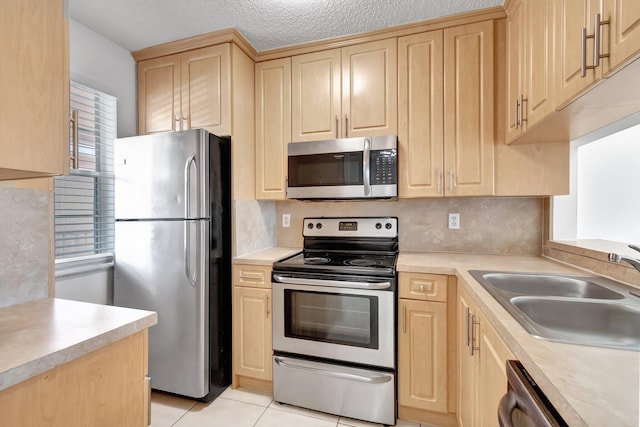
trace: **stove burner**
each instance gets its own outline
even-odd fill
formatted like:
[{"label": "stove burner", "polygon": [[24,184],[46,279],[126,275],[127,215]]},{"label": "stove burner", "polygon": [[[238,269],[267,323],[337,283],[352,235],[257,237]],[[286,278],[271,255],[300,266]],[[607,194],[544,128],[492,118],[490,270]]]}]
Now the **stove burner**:
[{"label": "stove burner", "polygon": [[364,259],[358,258],[356,259],[351,259],[344,261],[345,266],[346,265],[356,266],[367,267],[372,266],[381,264],[380,263],[380,261],[369,259]]},{"label": "stove burner", "polygon": [[304,264],[310,264],[315,265],[322,264],[326,264],[330,262],[330,259],[325,257],[305,257],[304,260]]}]

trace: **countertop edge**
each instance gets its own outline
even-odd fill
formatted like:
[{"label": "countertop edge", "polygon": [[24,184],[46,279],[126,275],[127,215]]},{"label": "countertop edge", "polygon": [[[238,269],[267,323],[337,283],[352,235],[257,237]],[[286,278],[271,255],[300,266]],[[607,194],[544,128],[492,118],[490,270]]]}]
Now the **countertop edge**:
[{"label": "countertop edge", "polygon": [[125,323],[86,339],[82,339],[70,345],[6,370],[0,373],[0,391],[2,391],[54,368],[58,366],[72,361],[99,349],[153,326],[157,323],[157,313],[146,311],[138,310],[141,316]]},{"label": "countertop edge", "polygon": [[274,262],[302,251],[302,248],[290,247],[277,247],[263,249],[252,253],[246,254],[233,258],[232,264],[256,265],[271,266]]},{"label": "countertop edge", "polygon": [[[568,424],[574,427],[589,427],[600,424],[601,416],[591,419],[596,411],[584,411],[586,406],[582,394],[565,396],[568,378],[574,381],[579,381],[579,370],[575,369],[559,377],[557,368],[551,373],[545,372],[552,359],[561,362],[560,367],[572,366],[571,358],[580,356],[587,348],[590,355],[587,359],[602,358],[606,359],[615,354],[617,360],[630,360],[629,351],[614,350],[551,342],[531,337],[517,322],[470,274],[468,270],[488,270],[561,273],[582,275],[599,273],[553,259],[541,256],[505,256],[416,252],[401,252],[397,266],[399,273],[408,272],[455,275],[459,287],[461,286],[469,293],[477,307],[509,348],[515,357],[521,361]],[[629,413],[621,412],[623,407],[610,408],[613,424]],[[540,360],[540,352],[558,355],[548,359]],[[608,403],[604,400],[593,408],[600,408]],[[586,384],[582,392],[592,389]],[[631,421],[620,425],[635,425]],[[597,397],[601,390],[592,397]]]}]

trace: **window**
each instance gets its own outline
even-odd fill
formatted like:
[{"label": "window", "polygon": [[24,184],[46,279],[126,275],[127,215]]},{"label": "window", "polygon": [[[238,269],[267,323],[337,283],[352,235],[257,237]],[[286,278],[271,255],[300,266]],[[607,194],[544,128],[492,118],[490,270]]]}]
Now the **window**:
[{"label": "window", "polygon": [[637,169],[640,164],[640,125],[635,125],[602,137],[572,142],[572,183],[570,196],[554,196],[554,213],[553,240],[600,240],[639,244],[640,240],[640,228],[638,224],[638,212],[640,208],[637,185]]},{"label": "window", "polygon": [[55,206],[55,259],[71,258],[112,253],[114,249],[114,180],[113,147],[116,136],[117,99],[112,96],[71,81],[70,88],[70,109],[78,112],[78,169],[71,169],[69,176],[55,178],[55,190],[54,194]]}]

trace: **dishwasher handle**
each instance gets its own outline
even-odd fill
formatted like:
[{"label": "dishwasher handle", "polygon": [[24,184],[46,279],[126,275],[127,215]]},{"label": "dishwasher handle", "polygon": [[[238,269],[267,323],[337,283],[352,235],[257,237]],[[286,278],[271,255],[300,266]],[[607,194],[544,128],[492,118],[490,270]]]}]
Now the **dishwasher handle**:
[{"label": "dishwasher handle", "polygon": [[[502,397],[498,406],[498,418],[500,427],[517,427],[533,425],[537,427],[569,427],[566,423],[544,396],[542,392],[526,370],[518,361],[508,360],[506,364],[506,371],[509,384],[507,393]],[[517,415],[513,412],[518,409]]]},{"label": "dishwasher handle", "polygon": [[510,390],[502,397],[499,403],[498,412],[498,418],[500,427],[514,427],[511,415],[513,411],[517,405],[515,394]]}]

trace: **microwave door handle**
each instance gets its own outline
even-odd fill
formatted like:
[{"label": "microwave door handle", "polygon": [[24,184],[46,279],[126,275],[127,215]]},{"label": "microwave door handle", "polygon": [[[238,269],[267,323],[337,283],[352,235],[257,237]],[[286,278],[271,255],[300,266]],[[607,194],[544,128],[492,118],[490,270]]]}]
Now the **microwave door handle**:
[{"label": "microwave door handle", "polygon": [[376,283],[354,282],[345,281],[327,280],[314,279],[300,278],[286,277],[276,274],[273,277],[277,283],[305,285],[332,287],[368,289],[379,290],[391,288],[391,284],[389,281]]},{"label": "microwave door handle", "polygon": [[370,160],[371,142],[369,138],[365,138],[364,142],[363,165],[364,194],[365,196],[369,196],[370,192]]}]

